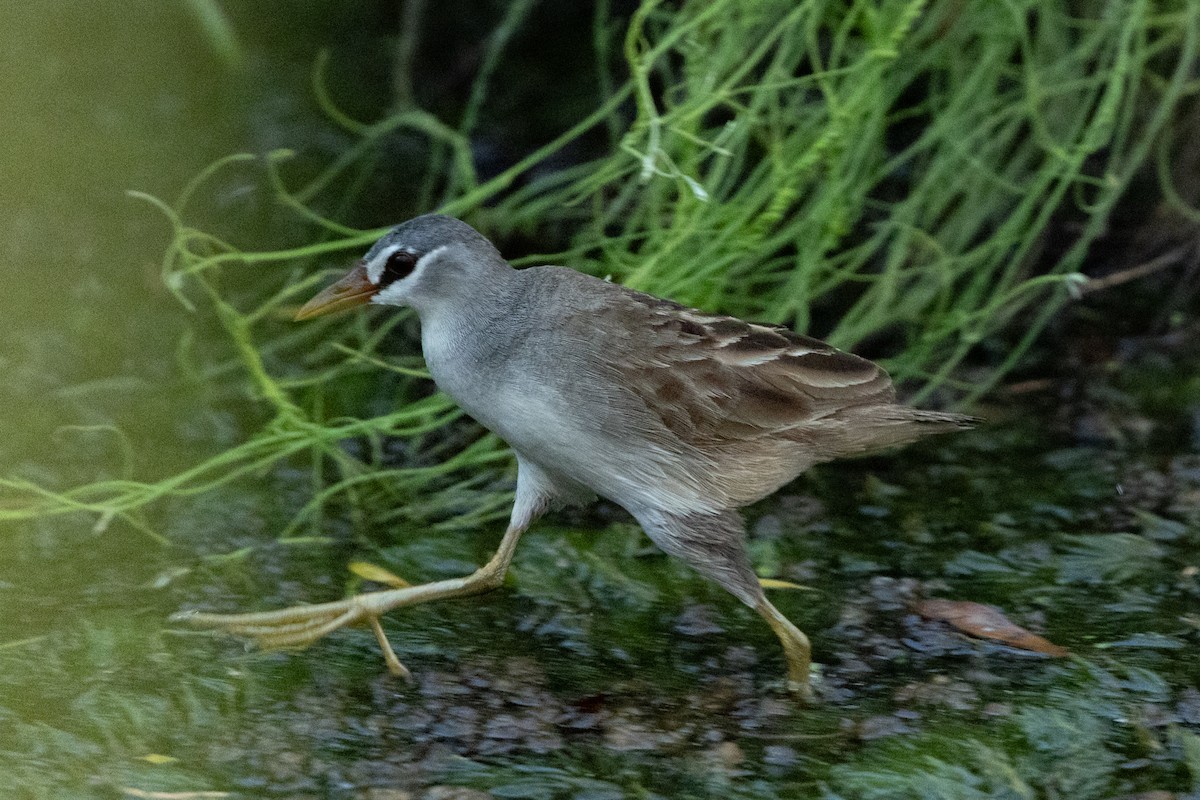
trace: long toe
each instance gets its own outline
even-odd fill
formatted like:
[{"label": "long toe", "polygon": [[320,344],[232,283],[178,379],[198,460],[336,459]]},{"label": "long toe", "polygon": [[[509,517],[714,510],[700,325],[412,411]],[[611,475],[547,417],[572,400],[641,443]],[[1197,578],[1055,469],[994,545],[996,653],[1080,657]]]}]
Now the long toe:
[{"label": "long toe", "polygon": [[181,612],[170,617],[174,621],[185,622],[194,626],[249,638],[265,649],[299,648],[308,646],[337,629],[357,622],[362,615],[357,603],[352,598],[345,601],[315,605],[297,606],[277,611],[234,614],[216,614],[196,612]]},{"label": "long toe", "polygon": [[339,628],[359,623],[370,625],[383,651],[390,672],[407,678],[409,672],[397,659],[379,623],[380,616],[395,608],[438,600],[478,594],[497,585],[496,576],[502,575],[521,528],[509,528],[499,552],[504,556],[495,558],[470,576],[359,594],[341,601],[292,607],[274,611],[236,614],[216,614],[197,612],[181,612],[172,616],[172,620],[253,639],[261,647],[273,649],[306,647]]}]

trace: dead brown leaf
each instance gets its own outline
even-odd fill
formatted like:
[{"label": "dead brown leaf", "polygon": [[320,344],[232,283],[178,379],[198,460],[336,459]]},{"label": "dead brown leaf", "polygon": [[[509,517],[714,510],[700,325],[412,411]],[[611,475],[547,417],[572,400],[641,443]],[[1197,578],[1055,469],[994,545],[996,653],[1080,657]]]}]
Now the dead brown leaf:
[{"label": "dead brown leaf", "polygon": [[970,635],[999,641],[1011,646],[1056,657],[1069,656],[1068,650],[1011,622],[1000,610],[992,606],[968,601],[958,601],[943,599],[928,599],[917,604],[916,611],[924,618],[946,622],[959,631]]}]

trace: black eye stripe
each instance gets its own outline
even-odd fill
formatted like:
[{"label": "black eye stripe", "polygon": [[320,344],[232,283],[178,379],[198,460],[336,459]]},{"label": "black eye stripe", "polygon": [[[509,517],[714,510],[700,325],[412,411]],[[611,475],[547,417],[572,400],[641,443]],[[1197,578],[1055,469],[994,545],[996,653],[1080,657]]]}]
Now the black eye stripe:
[{"label": "black eye stripe", "polygon": [[418,259],[415,254],[402,250],[398,250],[389,256],[380,277],[379,287],[382,288],[409,275],[414,269]]}]

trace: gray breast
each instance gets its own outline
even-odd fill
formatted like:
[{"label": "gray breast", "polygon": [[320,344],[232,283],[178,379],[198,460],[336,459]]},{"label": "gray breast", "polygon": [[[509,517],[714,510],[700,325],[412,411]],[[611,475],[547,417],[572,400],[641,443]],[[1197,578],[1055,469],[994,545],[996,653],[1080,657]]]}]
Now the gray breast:
[{"label": "gray breast", "polygon": [[660,424],[604,373],[580,367],[580,350],[572,347],[569,355],[542,337],[532,337],[520,346],[535,349],[538,356],[530,355],[526,367],[518,371],[510,366],[522,359],[518,352],[501,367],[494,364],[479,365],[477,371],[463,368],[463,361],[431,368],[436,380],[470,415],[544,470],[579,484],[635,513],[640,509],[653,508],[684,512],[706,507],[709,503],[702,475],[693,473],[678,453],[646,436],[646,427]]}]

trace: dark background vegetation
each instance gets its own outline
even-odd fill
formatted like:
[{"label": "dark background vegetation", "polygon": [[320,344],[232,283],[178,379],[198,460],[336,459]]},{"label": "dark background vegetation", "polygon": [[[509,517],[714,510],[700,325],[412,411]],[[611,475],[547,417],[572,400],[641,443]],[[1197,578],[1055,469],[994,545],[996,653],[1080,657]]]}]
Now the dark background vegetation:
[{"label": "dark background vegetation", "polygon": [[[649,99],[668,122],[662,149],[679,171],[640,180],[638,154],[648,151],[646,107],[629,98],[499,190],[471,196],[618,93],[631,72],[623,40],[638,3],[147,2],[23,4],[8,10],[0,44],[0,254],[7,278],[0,304],[0,787],[16,798],[121,797],[208,791],[239,797],[437,798],[804,797],[1181,799],[1200,792],[1197,553],[1200,549],[1199,206],[1196,3],[778,3],[721,15],[649,65]],[[363,587],[344,567],[365,559],[417,581],[465,573],[488,556],[507,510],[513,469],[502,445],[463,418],[421,378],[414,321],[380,313],[293,327],[287,313],[391,223],[447,204],[487,232],[512,259],[555,260],[710,308],[796,326],[888,362],[910,397],[945,406],[969,397],[990,422],[982,430],[900,454],[822,468],[749,513],[758,571],[811,589],[777,594],[780,607],[814,636],[823,701],[801,710],[778,688],[783,666],[770,633],[720,591],[654,551],[617,509],[553,517],[524,541],[507,587],[490,598],[412,609],[385,622],[418,685],[410,688],[384,675],[368,631],[341,633],[300,654],[263,654],[168,625],[176,608],[249,609],[336,597]],[[842,22],[846,31],[844,82],[808,85],[747,112],[758,89],[704,111],[704,66],[727,75],[786,12],[799,16],[789,77],[811,78],[813,53],[829,58]],[[1068,192],[990,251],[1028,185],[1074,155],[1068,121],[1095,119],[1119,43],[1134,58],[1108,139],[1089,139]],[[961,635],[912,611],[929,596],[989,603],[1073,652],[1055,660]],[[710,141],[728,121],[754,117],[735,179],[719,180],[722,161],[680,133]],[[951,114],[957,83],[1009,36],[1025,42],[997,61],[997,78]],[[642,19],[645,51],[706,6],[690,2],[652,8]],[[963,126],[921,148],[922,137],[947,119],[975,120],[1016,113],[1006,145]],[[214,171],[183,208],[177,195],[207,165],[239,151],[255,156]],[[920,220],[915,235],[871,242],[897,219]],[[454,141],[471,157],[474,181],[454,170]],[[1039,288],[999,303],[1001,279]],[[779,155],[777,176],[756,184],[753,167]],[[916,195],[942,211],[895,216]],[[943,273],[954,275],[941,302],[925,295]],[[477,118],[465,135],[453,137],[477,93]],[[892,273],[904,289],[889,300],[877,287]],[[129,188],[163,200],[161,209],[122,194]],[[897,29],[895,54],[870,37]],[[685,174],[713,195],[699,200]]]}]

